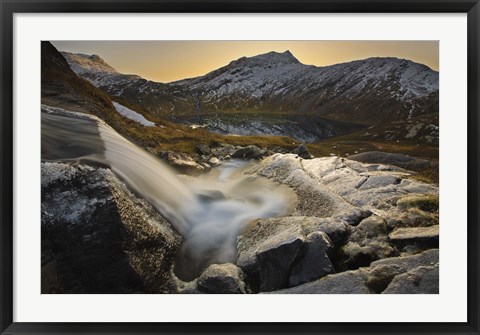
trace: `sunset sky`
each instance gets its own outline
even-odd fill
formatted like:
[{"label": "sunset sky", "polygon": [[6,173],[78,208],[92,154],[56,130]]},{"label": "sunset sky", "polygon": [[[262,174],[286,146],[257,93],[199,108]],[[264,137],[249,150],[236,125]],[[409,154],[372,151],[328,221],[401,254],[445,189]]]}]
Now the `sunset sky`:
[{"label": "sunset sky", "polygon": [[243,56],[248,57],[272,51],[282,52],[289,50],[302,63],[312,65],[323,66],[372,57],[395,57],[409,59],[426,65],[438,71],[439,67],[439,45],[437,41],[52,41],[53,45],[60,51],[67,51],[76,53],[97,54],[118,71],[122,73],[136,74],[147,79],[160,82],[168,82],[203,75]]}]

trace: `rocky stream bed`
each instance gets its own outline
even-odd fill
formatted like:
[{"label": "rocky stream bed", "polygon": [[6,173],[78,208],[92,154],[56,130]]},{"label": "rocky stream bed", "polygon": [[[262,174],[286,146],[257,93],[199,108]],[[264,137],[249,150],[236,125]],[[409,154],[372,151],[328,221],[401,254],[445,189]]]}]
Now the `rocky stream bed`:
[{"label": "rocky stream bed", "polygon": [[163,157],[173,165],[179,164],[200,170],[217,165],[231,157],[259,159],[245,174],[262,176],[291,188],[296,196],[294,208],[286,217],[252,220],[236,239],[236,262],[210,265],[194,280],[185,282],[177,278],[173,270],[182,239],[169,222],[146,201],[132,191],[108,168],[91,166],[80,163],[42,162],[42,293],[323,293],[339,294],[400,293],[439,293],[439,233],[438,186],[411,179],[412,172],[393,165],[363,163],[338,157],[313,158],[301,148],[295,153],[275,153],[253,147],[239,148],[219,146],[199,148],[199,161],[174,153],[165,153]]}]

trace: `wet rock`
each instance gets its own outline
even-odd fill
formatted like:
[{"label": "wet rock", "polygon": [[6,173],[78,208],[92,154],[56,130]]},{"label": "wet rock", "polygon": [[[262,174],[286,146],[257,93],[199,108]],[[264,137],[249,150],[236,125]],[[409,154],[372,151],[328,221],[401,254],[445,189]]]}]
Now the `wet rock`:
[{"label": "wet rock", "polygon": [[366,284],[367,274],[361,269],[359,270],[342,272],[342,273],[328,275],[318,280],[298,286],[286,289],[269,292],[271,294],[348,294],[369,294],[370,291]]},{"label": "wet rock", "polygon": [[42,285],[42,293],[173,293],[176,289],[171,273],[175,257],[181,238],[165,220],[146,202],[135,197],[126,187],[110,170],[82,165],[73,166],[61,163],[42,163],[42,215],[42,268],[49,282],[54,284]]},{"label": "wet rock", "polygon": [[254,288],[263,291],[270,291],[286,287],[288,284],[289,275],[294,261],[302,247],[305,237],[300,227],[296,226],[289,226],[279,220],[273,219],[268,219],[264,220],[259,220],[250,226],[246,232],[238,238],[237,248],[238,252],[237,265],[250,277],[249,280]]},{"label": "wet rock", "polygon": [[186,155],[178,153],[175,153],[171,151],[160,152],[159,157],[181,173],[194,174],[198,174],[205,170],[205,167],[198,163],[190,157]]},{"label": "wet rock", "polygon": [[406,273],[402,274],[396,276],[382,293],[383,294],[439,294],[439,266],[437,264],[433,266],[422,266],[414,269]]},{"label": "wet rock", "polygon": [[202,291],[209,293],[225,294],[230,293],[237,294],[246,292],[243,273],[241,269],[235,265],[230,263],[224,264],[214,264],[209,266],[201,275],[197,281],[198,288]]},{"label": "wet rock", "polygon": [[400,247],[403,247],[407,245],[415,245],[418,247],[423,247],[427,248],[432,247],[438,247],[439,241],[439,228],[438,224],[433,226],[424,227],[400,228],[396,229],[389,234],[390,241]]},{"label": "wet rock", "polygon": [[300,260],[292,269],[292,274],[289,279],[289,286],[295,286],[312,281],[312,280],[317,279],[334,272],[333,266],[327,254],[332,247],[332,245],[327,235],[322,232],[314,232],[307,236]]},{"label": "wet rock", "polygon": [[211,157],[208,161],[208,163],[212,166],[216,166],[220,164],[220,160],[216,157]]},{"label": "wet rock", "polygon": [[243,147],[235,151],[232,155],[233,158],[241,158],[254,159],[258,159],[263,157],[267,155],[267,154],[266,150],[261,149],[258,147],[254,145],[250,145],[246,147]]}]

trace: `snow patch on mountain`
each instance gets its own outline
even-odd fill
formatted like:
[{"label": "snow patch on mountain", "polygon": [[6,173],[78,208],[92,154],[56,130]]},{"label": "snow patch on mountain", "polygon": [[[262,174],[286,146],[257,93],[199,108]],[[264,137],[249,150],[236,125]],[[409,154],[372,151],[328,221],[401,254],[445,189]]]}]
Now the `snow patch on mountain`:
[{"label": "snow patch on mountain", "polygon": [[128,118],[136,122],[149,127],[155,126],[155,123],[152,122],[147,120],[144,116],[126,107],[116,102],[112,102],[117,112],[123,116]]}]

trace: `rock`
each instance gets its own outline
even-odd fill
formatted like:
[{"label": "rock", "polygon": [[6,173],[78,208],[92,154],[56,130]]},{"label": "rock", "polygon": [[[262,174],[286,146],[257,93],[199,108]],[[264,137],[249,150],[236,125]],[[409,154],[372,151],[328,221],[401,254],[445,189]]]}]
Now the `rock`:
[{"label": "rock", "polygon": [[232,156],[234,158],[258,159],[263,157],[266,156],[266,151],[254,145],[250,145],[246,147],[243,147],[235,151]]},{"label": "rock", "polygon": [[396,250],[388,243],[386,223],[384,219],[375,215],[374,215],[362,220],[357,226],[351,228],[352,232],[346,245],[342,247],[343,260],[340,261],[347,269],[354,269],[364,266],[368,266],[371,262],[376,260],[397,255]]},{"label": "rock", "polygon": [[318,280],[298,286],[286,289],[269,292],[271,294],[348,294],[369,294],[370,292],[366,284],[367,274],[361,269],[359,270],[342,272],[342,273],[328,275]]},{"label": "rock", "polygon": [[393,175],[371,175],[357,188],[360,190],[366,190],[374,188],[378,188],[387,186],[392,185],[397,185],[401,182],[401,178],[397,176]]},{"label": "rock", "polygon": [[349,156],[349,159],[365,163],[376,163],[394,165],[405,169],[414,170],[424,170],[429,168],[432,166],[428,160],[416,158],[407,155],[392,153],[373,151],[356,154]]},{"label": "rock", "polygon": [[425,227],[399,228],[394,230],[389,234],[390,241],[400,247],[403,247],[407,245],[415,245],[418,247],[422,247],[426,248],[433,247],[438,247],[439,241],[439,228],[438,224],[433,226]]},{"label": "rock", "polygon": [[365,268],[366,272],[368,270],[367,284],[372,291],[376,293],[380,293],[385,290],[395,276],[399,275],[423,266],[433,266],[438,263],[439,259],[438,249],[432,249],[419,254],[411,256],[393,257],[376,261],[371,264],[370,268]]},{"label": "rock", "polygon": [[312,280],[317,279],[334,272],[333,266],[327,254],[332,247],[332,245],[327,235],[322,232],[313,232],[307,236],[300,260],[292,269],[292,274],[289,279],[289,287],[295,286],[312,281]]},{"label": "rock", "polygon": [[407,271],[404,266],[395,264],[382,264],[384,265],[379,265],[373,268],[369,273],[367,277],[367,281],[366,283],[372,292],[377,293],[381,293],[390,283],[394,277]]},{"label": "rock", "polygon": [[182,173],[187,173],[196,174],[200,173],[205,170],[205,167],[195,161],[190,157],[186,155],[172,152],[172,151],[159,152],[159,157],[177,170]]},{"label": "rock", "polygon": [[198,286],[197,279],[194,280],[189,282],[183,282],[179,280],[179,283],[177,288],[177,292],[180,294],[204,294],[205,292],[200,290]]},{"label": "rock", "polygon": [[317,180],[312,174],[307,172],[304,167],[307,164],[321,159],[305,160],[303,164],[292,154],[276,154],[266,158],[246,172],[252,174],[257,174],[289,186],[293,189],[297,196],[298,202],[293,215],[299,216],[326,217],[334,216],[352,210],[353,207],[343,198],[335,193],[325,185]]},{"label": "rock", "polygon": [[229,293],[246,293],[245,284],[243,281],[244,277],[243,273],[240,268],[235,265],[230,263],[224,264],[212,264],[205,270],[197,280],[197,284],[199,289],[208,293],[226,294]]},{"label": "rock", "polygon": [[289,226],[276,219],[257,220],[238,240],[237,247],[238,253],[237,264],[247,275],[254,288],[263,291],[270,291],[282,288],[287,287],[289,276],[293,263],[299,252],[303,244],[305,237],[300,227],[296,226]]},{"label": "rock", "polygon": [[415,255],[409,256],[388,258],[376,261],[371,264],[371,268],[382,265],[388,265],[392,264],[400,266],[404,268],[408,271],[416,268],[420,266],[433,266],[439,262],[439,249],[431,249]]},{"label": "rock", "polygon": [[378,238],[378,239],[359,241],[361,242],[354,242],[350,241],[341,248],[342,259],[341,264],[348,269],[356,269],[360,267],[370,266],[371,262],[376,260],[394,256],[398,254],[396,250],[387,242],[386,238]]},{"label": "rock", "polygon": [[209,164],[213,166],[216,166],[220,164],[220,160],[216,157],[211,157],[208,161]]},{"label": "rock", "polygon": [[435,266],[422,266],[405,273],[396,276],[382,293],[383,294],[439,294],[439,267],[437,263]]},{"label": "rock", "polygon": [[200,155],[203,155],[207,156],[211,154],[211,150],[209,146],[208,145],[200,144],[195,147],[195,151]]},{"label": "rock", "polygon": [[362,240],[375,238],[381,235],[387,235],[387,228],[386,221],[382,218],[373,214],[372,216],[362,220],[355,228],[352,234],[350,239],[353,241],[362,241]]},{"label": "rock", "polygon": [[299,155],[298,156],[305,159],[309,159],[313,158],[313,157],[310,153],[307,147],[304,143],[302,143],[292,152]]},{"label": "rock", "polygon": [[[350,232],[350,228],[348,224],[344,221],[340,219],[328,218],[304,217],[298,217],[298,223],[302,228],[305,234],[310,234],[314,232],[322,232],[326,233],[329,238],[334,246],[343,244],[347,239]],[[284,219],[294,221],[296,217],[289,217]]]},{"label": "rock", "polygon": [[358,208],[351,208],[353,209],[349,211],[341,214],[335,217],[346,222],[350,225],[355,226],[359,224],[362,220],[372,215],[373,214],[370,210],[366,209]]},{"label": "rock", "polygon": [[417,208],[410,208],[404,212],[398,212],[392,215],[388,218],[387,223],[388,230],[392,230],[396,228],[415,227],[426,227],[440,224],[439,223],[438,214],[431,213],[423,211]]},{"label": "rock", "polygon": [[223,157],[224,159],[228,159],[237,150],[234,146],[229,144],[220,143],[215,147],[211,147],[211,153],[216,156],[219,157]]},{"label": "rock", "polygon": [[43,277],[48,279],[49,285],[43,285],[42,293],[151,293],[175,293],[176,287],[171,272],[181,238],[165,220],[146,201],[136,198],[110,170],[82,165],[73,166],[69,164],[57,163],[41,163],[42,177],[42,223],[41,227],[42,237],[42,265]]},{"label": "rock", "polygon": [[420,195],[410,195],[403,197],[397,201],[397,207],[401,210],[405,210],[413,208],[417,208],[423,211],[431,212],[438,212],[439,208],[439,199],[438,194],[422,194]]},{"label": "rock", "polygon": [[226,198],[224,193],[220,191],[216,190],[204,190],[198,192],[197,196],[201,201],[205,202],[209,202],[221,200],[225,200]]}]

